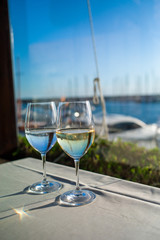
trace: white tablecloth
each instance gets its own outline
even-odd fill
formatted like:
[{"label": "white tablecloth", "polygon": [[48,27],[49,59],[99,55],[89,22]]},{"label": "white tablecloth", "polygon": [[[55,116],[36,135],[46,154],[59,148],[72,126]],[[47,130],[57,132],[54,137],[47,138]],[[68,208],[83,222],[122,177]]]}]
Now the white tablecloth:
[{"label": "white tablecloth", "polygon": [[0,239],[3,240],[21,239],[26,240],[38,239],[73,240],[91,240],[109,240],[160,240],[160,189],[111,177],[80,170],[80,178],[81,188],[90,189],[96,194],[96,198],[93,203],[79,207],[65,207],[59,204],[58,199],[60,194],[75,187],[75,169],[47,162],[47,167],[48,179],[54,179],[63,184],[63,188],[59,192],[42,195],[27,194],[25,190],[29,185],[42,179],[42,161],[31,158],[27,158],[12,162],[0,164]]}]

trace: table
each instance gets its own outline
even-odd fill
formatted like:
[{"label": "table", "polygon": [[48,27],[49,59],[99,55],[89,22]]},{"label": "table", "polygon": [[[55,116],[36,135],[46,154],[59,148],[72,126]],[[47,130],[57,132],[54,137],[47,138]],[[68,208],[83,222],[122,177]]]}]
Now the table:
[{"label": "table", "polygon": [[79,207],[67,207],[60,205],[58,200],[61,193],[74,188],[76,178],[75,175],[75,169],[57,164],[47,162],[47,167],[48,179],[54,179],[63,184],[63,188],[57,192],[43,195],[39,195],[27,194],[25,191],[26,187],[42,178],[42,161],[31,158],[26,158],[0,165],[0,239],[3,240],[21,239],[26,240],[38,239],[73,240],[91,240],[101,240],[105,239],[114,240],[160,240],[160,189],[153,187],[123,180],[86,171],[80,170],[80,179],[81,187],[92,190],[96,195],[95,201],[90,204]]}]

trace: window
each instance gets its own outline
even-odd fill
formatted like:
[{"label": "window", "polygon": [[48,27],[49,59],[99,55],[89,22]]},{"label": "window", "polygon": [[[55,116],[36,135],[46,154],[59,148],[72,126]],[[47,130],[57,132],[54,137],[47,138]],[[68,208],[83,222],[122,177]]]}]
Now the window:
[{"label": "window", "polygon": [[[14,73],[14,84],[18,115],[18,124],[20,132],[24,130],[25,109],[28,102],[33,101],[44,101],[53,100],[57,102],[63,100],[73,100],[86,99],[90,100],[97,122],[96,126],[100,133],[103,116],[101,102],[97,105],[94,104],[93,99],[94,91],[102,89],[105,101],[107,115],[106,120],[107,122],[110,114],[128,116],[136,118],[135,123],[129,120],[123,121],[109,121],[109,133],[114,135],[114,141],[121,133],[121,137],[127,134],[129,140],[129,132],[134,130],[134,142],[139,143],[137,137],[143,135],[144,138],[140,145],[148,149],[157,147],[157,134],[159,134],[157,122],[160,122],[160,67],[159,69],[160,55],[159,33],[160,25],[160,6],[159,1],[153,0],[148,1],[144,0],[104,0],[98,1],[90,0],[92,18],[93,22],[90,22],[88,10],[87,1],[63,0],[58,1],[54,0],[43,0],[39,1],[27,0],[9,0],[10,19],[12,36],[12,45]],[[129,145],[126,151],[120,152],[124,154],[120,160],[122,164],[127,160],[127,166],[135,167],[132,159],[137,159],[136,167],[139,163],[137,156],[138,149],[134,153],[130,150],[137,149]],[[104,161],[107,159],[113,160],[118,159],[121,154],[112,152],[111,154],[102,147],[102,156],[105,152]],[[154,162],[154,169],[159,169],[158,164],[158,153],[151,159],[156,159]],[[100,87],[94,85],[94,79],[98,76],[100,80]],[[93,35],[91,33],[90,23],[93,23],[94,30]],[[144,150],[142,160],[147,159]],[[148,169],[153,164],[147,162]],[[145,122],[141,125],[138,120]],[[132,170],[130,175],[135,175]],[[117,143],[120,149],[121,143]]]},{"label": "window", "polygon": [[109,125],[109,132],[112,133],[116,133],[125,131],[137,129],[137,128],[141,128],[141,126],[135,123],[131,122],[120,122],[122,123],[112,124],[114,125]]}]

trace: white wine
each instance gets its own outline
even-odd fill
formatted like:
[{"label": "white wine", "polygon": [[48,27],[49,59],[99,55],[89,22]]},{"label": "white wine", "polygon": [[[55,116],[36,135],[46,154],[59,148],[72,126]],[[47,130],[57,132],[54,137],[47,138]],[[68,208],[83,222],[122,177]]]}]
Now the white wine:
[{"label": "white wine", "polygon": [[34,148],[41,153],[46,153],[53,147],[56,142],[56,134],[54,129],[36,129],[38,130],[33,130],[25,131],[26,137],[29,142],[32,146]]},{"label": "white wine", "polygon": [[59,144],[66,153],[71,157],[75,159],[78,159],[82,157],[88,150],[92,144],[94,140],[95,134],[95,130],[93,129],[62,129],[56,131],[57,140]]}]

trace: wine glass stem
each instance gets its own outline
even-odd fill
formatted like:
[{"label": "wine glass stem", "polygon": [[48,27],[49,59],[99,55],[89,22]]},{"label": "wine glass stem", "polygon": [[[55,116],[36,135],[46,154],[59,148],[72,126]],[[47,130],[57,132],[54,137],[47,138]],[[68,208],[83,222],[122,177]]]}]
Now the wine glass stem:
[{"label": "wine glass stem", "polygon": [[74,159],[76,172],[77,179],[76,184],[76,190],[79,191],[80,190],[79,183],[79,159]]},{"label": "wine glass stem", "polygon": [[45,183],[47,178],[46,177],[46,154],[41,154],[41,156],[43,164],[43,181],[41,182]]}]

